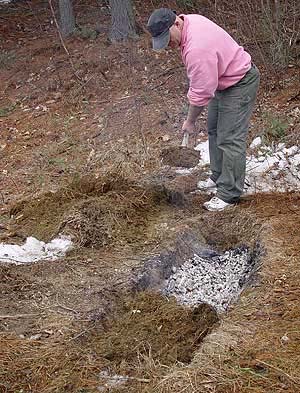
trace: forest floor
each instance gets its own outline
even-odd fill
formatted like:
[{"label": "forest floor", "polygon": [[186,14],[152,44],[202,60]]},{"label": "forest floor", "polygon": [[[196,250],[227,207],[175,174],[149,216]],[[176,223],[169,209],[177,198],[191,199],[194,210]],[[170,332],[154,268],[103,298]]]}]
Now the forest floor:
[{"label": "forest floor", "polygon": [[[121,391],[140,393],[145,392],[240,392],[300,392],[300,257],[300,192],[260,193],[244,197],[239,205],[229,212],[209,213],[201,205],[209,196],[195,192],[198,180],[204,176],[201,171],[178,176],[173,168],[162,166],[161,151],[181,144],[180,127],[186,112],[187,80],[178,53],[170,51],[158,54],[151,50],[149,37],[144,33],[135,41],[112,45],[108,41],[109,13],[106,7],[92,2],[76,5],[76,19],[83,28],[65,42],[67,53],[61,44],[48,3],[39,0],[0,5],[1,36],[6,38],[0,44],[0,242],[22,244],[29,235],[47,242],[62,232],[73,235],[77,246],[61,260],[23,265],[0,264],[0,392],[29,393]],[[203,308],[200,314],[170,301],[153,291],[134,293],[132,280],[148,258],[171,249],[185,231],[191,231],[212,247],[221,251],[244,244],[253,249],[259,244],[262,251],[259,270],[236,303],[224,314],[217,316],[211,309]],[[271,138],[279,138],[289,146],[300,144],[300,116],[288,117],[289,113],[299,113],[299,65],[294,62],[274,75],[256,56],[255,50],[253,55],[262,75],[261,87],[249,134],[249,143],[264,132]],[[205,140],[205,114],[199,121],[200,141]],[[146,22],[146,9],[139,14],[140,22]]]}]

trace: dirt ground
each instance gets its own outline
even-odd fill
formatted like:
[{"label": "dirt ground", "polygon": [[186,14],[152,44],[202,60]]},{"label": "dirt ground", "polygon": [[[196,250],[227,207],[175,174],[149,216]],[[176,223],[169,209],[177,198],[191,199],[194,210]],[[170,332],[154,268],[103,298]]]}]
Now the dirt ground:
[{"label": "dirt ground", "polygon": [[[69,57],[62,47],[47,2],[33,1],[0,6],[0,32],[5,39],[0,42],[0,242],[21,244],[31,234],[46,242],[59,233],[71,234],[77,247],[61,260],[18,266],[1,264],[0,272],[0,392],[29,393],[120,391],[138,393],[216,392],[295,393],[300,391],[300,334],[299,271],[300,194],[295,192],[283,194],[258,194],[246,197],[232,212],[208,213],[202,207],[207,195],[192,194],[202,174],[179,176],[161,160],[181,144],[180,125],[185,116],[187,81],[178,53],[153,54],[148,37],[144,34],[135,42],[112,45],[106,40],[110,17],[104,3],[75,3],[76,18],[85,29],[66,41]],[[219,316],[208,306],[202,305],[196,310],[189,310],[150,291],[135,294],[132,290],[132,278],[146,259],[174,246],[174,240],[186,230],[192,230],[209,245],[222,251],[245,243],[253,248],[259,243],[262,251],[261,267],[238,301],[225,315]],[[294,63],[273,76],[254,50],[253,54],[262,74],[262,83],[248,141],[261,132],[269,112],[279,117],[299,106],[299,65]],[[286,143],[299,143],[299,118],[288,125]],[[146,21],[147,10],[137,1],[140,21]],[[205,113],[199,121],[200,130],[205,131]],[[128,377],[126,382],[111,378],[116,374]],[[90,34],[97,26],[97,36]]]}]

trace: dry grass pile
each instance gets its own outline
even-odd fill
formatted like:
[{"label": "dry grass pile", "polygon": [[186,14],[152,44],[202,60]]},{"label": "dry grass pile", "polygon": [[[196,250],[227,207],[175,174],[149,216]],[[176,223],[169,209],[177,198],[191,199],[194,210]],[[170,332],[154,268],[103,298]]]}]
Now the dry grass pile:
[{"label": "dry grass pile", "polygon": [[117,371],[124,372],[124,362],[134,367],[138,354],[141,358],[148,357],[165,365],[169,365],[178,362],[188,363],[191,359],[194,351],[218,319],[215,309],[206,304],[202,304],[194,309],[189,309],[178,304],[175,299],[168,299],[156,293],[146,292],[141,292],[134,298],[125,298],[117,307],[116,319],[111,323],[107,331],[99,342],[99,346],[105,358],[122,368]]},{"label": "dry grass pile", "polygon": [[93,356],[91,349],[84,346],[79,347],[78,342],[66,338],[48,341],[26,340],[13,337],[4,336],[0,338],[1,351],[0,360],[1,371],[0,386],[0,391],[5,393],[20,392],[48,392],[77,392],[77,389],[87,387],[92,388],[96,388],[97,384],[97,370],[104,364],[99,360],[89,360]]},{"label": "dry grass pile", "polygon": [[[169,300],[157,294],[149,293],[140,293],[135,298],[128,296],[121,300],[117,306],[112,317],[108,316],[102,327],[93,325],[76,338],[68,334],[62,335],[57,334],[47,339],[41,340],[22,339],[4,335],[0,336],[1,353],[0,358],[1,379],[0,386],[1,391],[6,392],[26,391],[31,392],[64,392],[95,391],[101,383],[100,372],[107,369],[111,375],[117,374],[129,376],[131,387],[142,378],[155,379],[153,375],[147,374],[149,363],[159,365],[161,374],[166,367],[178,362],[189,362],[200,343],[218,319],[214,310],[209,305],[201,305],[193,311],[177,304],[174,299]],[[71,325],[64,332],[73,330]]]},{"label": "dry grass pile", "polygon": [[262,228],[262,225],[251,210],[241,209],[235,209],[222,212],[203,214],[199,219],[199,225],[201,228],[201,232],[209,245],[221,251],[231,248],[238,247],[242,245],[246,245],[251,248],[256,248],[256,244],[260,241],[260,236]]},{"label": "dry grass pile", "polygon": [[89,198],[73,205],[70,211],[68,211],[60,226],[60,231],[72,237],[77,244],[81,246],[98,248],[115,243],[121,244],[126,243],[132,243],[143,239],[144,233],[147,226],[149,213],[155,214],[155,206],[159,196],[138,187],[135,187],[122,193],[114,192],[98,197]]},{"label": "dry grass pile", "polygon": [[78,244],[82,246],[99,248],[108,244],[129,242],[141,239],[150,216],[154,214],[170,197],[164,187],[148,186],[143,186],[126,179],[119,173],[108,173],[99,178],[87,177],[74,180],[69,185],[54,192],[48,192],[33,199],[19,202],[11,210],[11,214],[15,217],[18,224],[22,229],[24,236],[32,235],[46,241],[62,232],[71,235]]},{"label": "dry grass pile", "polygon": [[[297,373],[299,356],[295,356],[295,350],[298,350],[299,346],[292,348],[289,354],[293,357],[288,359],[287,353],[284,360],[276,356],[278,353],[270,353],[269,357],[262,359],[253,357],[253,353],[256,351],[254,341],[252,351],[246,351],[242,344],[241,344],[249,334],[253,333],[247,330],[247,325],[243,324],[236,324],[224,323],[204,344],[200,351],[196,356],[190,367],[175,368],[166,376],[162,378],[156,393],[171,393],[185,391],[204,393],[214,392],[215,393],[249,393],[282,392],[295,393],[299,391],[300,381]],[[256,343],[257,348],[262,343]]]},{"label": "dry grass pile", "polygon": [[89,176],[85,177],[72,179],[72,181],[64,187],[52,192],[53,191],[46,192],[29,199],[22,200],[13,205],[10,211],[10,215],[14,217],[18,223],[22,225],[23,231],[27,234],[32,234],[46,240],[48,240],[57,233],[59,225],[65,212],[73,205],[75,201],[82,200],[95,196],[103,195],[110,191],[118,184],[121,189],[124,184],[124,179],[122,179],[116,174],[112,173],[97,179]]}]

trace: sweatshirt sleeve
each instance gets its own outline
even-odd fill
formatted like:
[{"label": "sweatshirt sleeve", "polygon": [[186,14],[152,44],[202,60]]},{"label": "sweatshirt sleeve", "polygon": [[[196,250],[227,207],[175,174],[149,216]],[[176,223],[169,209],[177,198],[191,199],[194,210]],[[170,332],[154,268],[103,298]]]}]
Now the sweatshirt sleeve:
[{"label": "sweatshirt sleeve", "polygon": [[206,106],[212,97],[213,98],[218,85],[218,60],[216,55],[209,54],[196,48],[197,49],[190,49],[186,56],[185,62],[186,62],[187,75],[190,85],[187,96],[190,103],[195,106]]}]

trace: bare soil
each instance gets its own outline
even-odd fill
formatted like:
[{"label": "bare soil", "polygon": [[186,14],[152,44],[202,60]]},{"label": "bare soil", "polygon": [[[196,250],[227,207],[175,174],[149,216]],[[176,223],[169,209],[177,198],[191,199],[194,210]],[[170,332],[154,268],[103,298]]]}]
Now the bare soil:
[{"label": "bare soil", "polygon": [[179,167],[190,168],[194,167],[198,164],[200,157],[200,153],[191,148],[186,147],[182,146],[176,146],[168,148],[163,150],[161,155],[163,164],[168,165],[174,167]]},{"label": "bare soil", "polygon": [[[106,7],[89,2],[75,4],[76,16],[80,25],[99,30],[96,37],[78,33],[66,41],[69,57],[62,47],[47,2],[33,1],[0,6],[0,31],[5,39],[0,44],[0,212],[0,241],[21,244],[27,236],[33,235],[46,242],[61,232],[73,236],[76,248],[61,260],[18,266],[1,264],[0,269],[0,392],[46,393],[59,392],[96,392],[107,383],[102,372],[129,376],[125,385],[111,386],[106,391],[147,392],[284,392],[295,393],[300,391],[299,264],[300,193],[257,195],[245,198],[234,210],[221,213],[207,213],[201,205],[209,196],[192,193],[201,175],[176,176],[173,167],[164,164],[171,156],[165,152],[178,151],[181,141],[180,127],[185,115],[187,83],[179,55],[172,52],[153,55],[148,37],[143,33],[138,41],[112,45],[107,41],[109,17]],[[166,250],[173,250],[175,240],[188,229],[209,245],[219,250],[246,244],[253,248],[259,243],[264,251],[259,272],[227,314],[219,317],[205,304],[191,311],[152,292],[132,292],[132,278],[148,258]],[[296,63],[275,75],[259,59],[259,53],[252,52],[262,74],[262,84],[249,135],[249,141],[267,125],[266,112],[280,117],[299,107],[299,68]],[[299,118],[295,117],[286,131],[287,144],[299,143]],[[137,1],[140,22],[145,22],[149,8]],[[186,166],[193,165],[179,154],[175,165]],[[200,130],[205,131],[205,116],[198,121]],[[198,158],[190,155],[188,159],[194,162]]]}]

